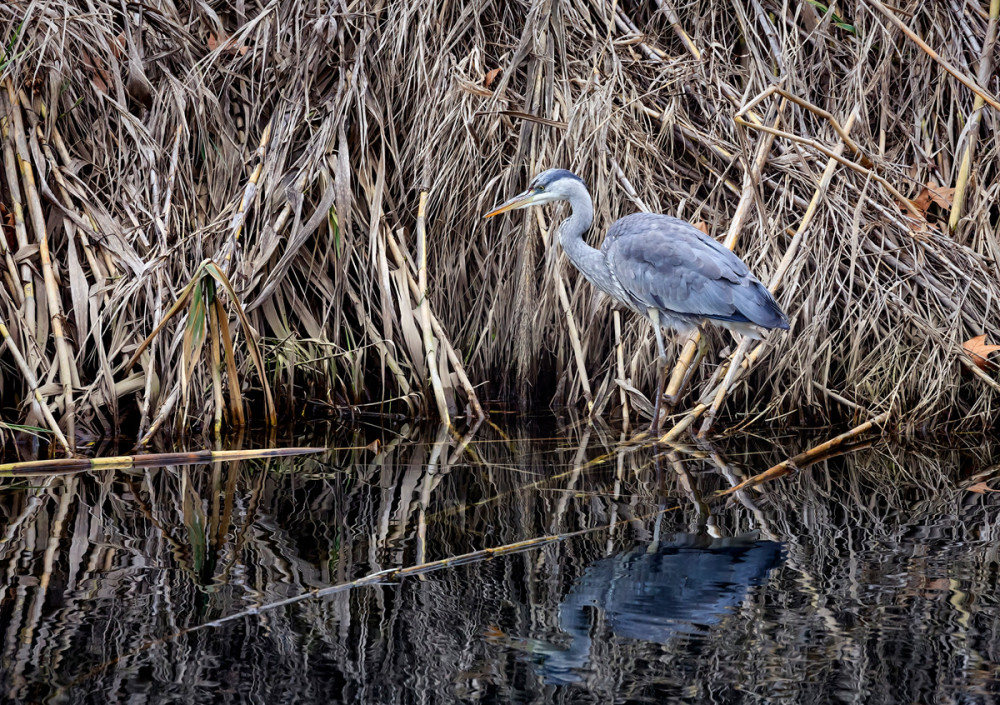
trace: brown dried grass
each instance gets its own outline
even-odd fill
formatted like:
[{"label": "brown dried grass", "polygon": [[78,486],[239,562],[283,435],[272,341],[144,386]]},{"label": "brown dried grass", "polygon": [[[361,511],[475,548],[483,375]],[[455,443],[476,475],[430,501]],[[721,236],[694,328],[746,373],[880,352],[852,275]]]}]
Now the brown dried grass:
[{"label": "brown dried grass", "polygon": [[[68,431],[102,433],[121,425],[206,424],[222,418],[222,346],[235,353],[241,385],[252,396],[256,379],[243,337],[259,335],[275,400],[287,412],[306,403],[435,414],[427,364],[438,366],[445,403],[462,409],[472,384],[488,383],[488,396],[577,406],[588,393],[604,416],[620,404],[611,310],[565,263],[534,217],[484,224],[478,216],[543,168],[562,165],[582,175],[596,196],[595,245],[611,221],[642,206],[704,223],[721,238],[744,191],[744,173],[765,133],[752,123],[774,124],[781,97],[769,94],[737,123],[734,116],[773,84],[790,94],[759,179],[747,181],[753,199],[736,248],[765,282],[775,272],[818,185],[829,154],[845,142],[822,110],[840,124],[859,111],[840,164],[777,292],[794,323],[731,394],[728,410],[783,421],[822,421],[845,413],[866,415],[896,404],[910,423],[984,423],[994,412],[994,386],[980,376],[962,377],[961,341],[991,330],[997,281],[1000,137],[996,113],[867,0],[837,4],[838,19],[815,4],[741,0],[731,3],[544,0],[536,3],[417,2],[121,3],[6,2],[0,8],[1,84],[13,91],[0,101],[5,156],[24,158],[38,187],[11,167],[0,173],[5,239],[0,315],[9,332],[0,360],[4,415],[45,426],[40,397]],[[954,68],[994,97],[1000,89],[987,29],[990,9],[962,0],[894,8],[904,23]],[[124,366],[208,258],[220,263],[240,300],[212,307],[202,330],[212,341],[187,380],[192,316],[170,322],[129,374]],[[655,351],[648,325],[626,314],[621,342],[628,385],[650,391]],[[914,199],[930,181],[965,188],[954,233],[947,228],[948,211],[931,204],[927,222],[914,222],[890,190]],[[435,336],[424,336],[414,234],[420,190],[427,190],[427,291]],[[557,275],[564,279],[587,374],[580,374],[557,291]],[[705,362],[694,381],[706,389],[718,357]],[[968,123],[978,130],[974,152],[963,168]],[[235,303],[245,308],[252,331],[237,324]]]}]

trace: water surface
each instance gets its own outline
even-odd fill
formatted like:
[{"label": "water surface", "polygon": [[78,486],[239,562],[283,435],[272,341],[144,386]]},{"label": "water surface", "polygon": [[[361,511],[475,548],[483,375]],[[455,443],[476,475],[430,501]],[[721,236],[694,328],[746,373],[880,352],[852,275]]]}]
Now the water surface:
[{"label": "water surface", "polygon": [[[307,442],[333,446],[318,456],[0,480],[0,628],[3,632],[0,699],[11,702],[132,703],[690,702],[695,703],[987,703],[998,689],[1000,638],[997,575],[1000,500],[992,492],[990,450],[866,448],[722,501],[710,496],[788,456],[807,441],[740,441],[713,448],[629,448],[613,434],[579,427],[552,435],[533,428],[481,429],[466,443],[448,434],[369,429],[325,435],[315,428]],[[316,589],[327,593],[274,607]]]}]

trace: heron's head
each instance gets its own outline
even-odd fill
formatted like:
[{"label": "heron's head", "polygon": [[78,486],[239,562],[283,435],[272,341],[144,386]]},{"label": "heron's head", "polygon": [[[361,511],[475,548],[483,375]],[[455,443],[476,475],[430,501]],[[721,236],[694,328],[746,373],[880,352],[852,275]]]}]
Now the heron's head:
[{"label": "heron's head", "polygon": [[586,193],[586,186],[580,177],[565,169],[549,169],[537,175],[530,183],[527,190],[508,200],[484,216],[484,218],[490,218],[508,211],[541,205],[561,200],[570,200],[573,196],[582,192]]}]

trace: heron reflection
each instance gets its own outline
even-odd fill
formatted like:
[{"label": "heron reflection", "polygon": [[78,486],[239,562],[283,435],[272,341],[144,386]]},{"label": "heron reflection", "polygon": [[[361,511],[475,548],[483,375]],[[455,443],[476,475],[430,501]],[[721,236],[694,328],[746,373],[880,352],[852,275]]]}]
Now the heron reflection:
[{"label": "heron reflection", "polygon": [[570,639],[565,647],[535,641],[532,650],[539,658],[539,668],[547,682],[556,684],[578,682],[591,659],[592,638],[591,610],[601,610],[611,632],[619,638],[666,644],[685,636],[705,633],[731,615],[753,586],[760,585],[782,560],[782,544],[757,540],[756,534],[715,540],[706,534],[677,534],[669,541],[662,541],[655,547],[640,546],[626,552],[596,561],[588,566],[559,606],[559,627]]}]

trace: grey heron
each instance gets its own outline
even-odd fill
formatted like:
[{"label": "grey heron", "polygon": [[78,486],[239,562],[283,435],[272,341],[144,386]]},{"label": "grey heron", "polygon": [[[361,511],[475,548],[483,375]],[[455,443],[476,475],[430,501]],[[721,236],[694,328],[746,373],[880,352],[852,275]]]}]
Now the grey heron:
[{"label": "grey heron", "polygon": [[657,431],[666,373],[666,357],[661,327],[667,327],[681,334],[691,334],[705,320],[740,334],[759,339],[763,330],[789,328],[787,317],[770,293],[736,254],[689,223],[664,214],[638,213],[626,216],[612,223],[599,250],[591,246],[583,239],[593,222],[594,208],[590,193],[580,176],[564,169],[548,169],[532,179],[527,190],[508,200],[484,216],[488,218],[513,210],[568,200],[572,213],[558,226],[559,242],[572,263],[590,283],[620,303],[646,317],[652,323],[658,349],[658,386],[651,429]]}]

